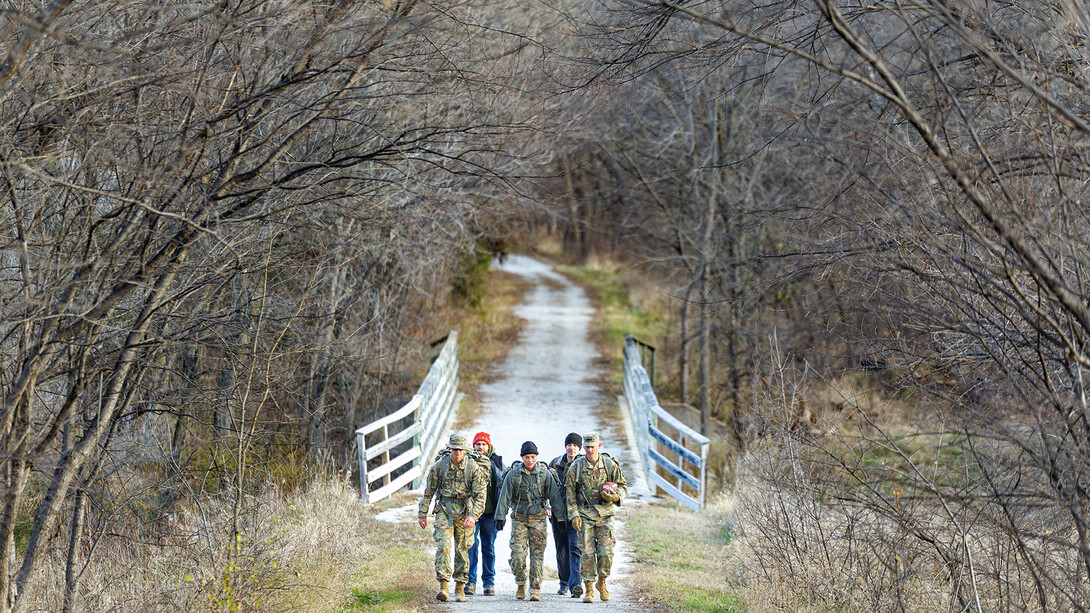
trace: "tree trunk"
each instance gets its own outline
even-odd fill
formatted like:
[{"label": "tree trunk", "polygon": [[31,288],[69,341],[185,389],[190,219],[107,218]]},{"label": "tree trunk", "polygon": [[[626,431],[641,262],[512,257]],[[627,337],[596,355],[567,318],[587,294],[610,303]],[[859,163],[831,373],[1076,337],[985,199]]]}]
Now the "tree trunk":
[{"label": "tree trunk", "polygon": [[579,204],[574,187],[570,165],[567,156],[563,154],[562,162],[568,195],[568,220],[570,229],[569,240],[565,241],[568,251],[577,261],[582,262],[585,255],[582,235],[580,230],[578,214]]},{"label": "tree trunk", "polygon": [[710,266],[705,262],[701,268],[700,285],[701,302],[700,307],[700,359],[701,381],[701,434],[707,435],[710,421],[710,384],[711,380],[710,363],[710,335],[708,321],[708,277]]},{"label": "tree trunk", "polygon": [[76,571],[79,548],[83,533],[86,498],[85,490],[81,487],[76,493],[70,530],[65,572],[65,588],[62,612],[68,613],[72,611],[75,598],[75,593],[78,586],[79,575]]},{"label": "tree trunk", "polygon": [[30,464],[23,459],[27,456],[30,421],[27,415],[28,409],[28,399],[20,399],[16,408],[13,424],[13,434],[17,433],[21,440],[18,446],[11,451],[12,456],[7,465],[5,488],[6,494],[2,518],[0,518],[0,538],[2,542],[1,559],[4,566],[3,571],[0,575],[0,602],[6,611],[13,607],[18,596],[18,583],[15,575],[17,558],[14,535],[16,524],[18,520],[19,503],[22,499],[30,472]]},{"label": "tree trunk", "polygon": [[[701,248],[700,291],[701,305],[700,328],[701,408],[701,434],[707,436],[710,428],[711,410],[710,391],[711,387],[710,344],[710,334],[708,316],[710,297],[710,280],[713,249],[714,224],[718,208],[717,199],[719,192],[717,177],[718,170],[715,163],[710,172],[706,197],[707,205]],[[721,134],[718,114],[719,110],[717,105],[710,118],[713,147],[711,161],[719,163]]]},{"label": "tree trunk", "polygon": [[689,303],[693,288],[691,282],[685,292],[680,311],[680,329],[679,364],[678,368],[679,374],[680,397],[679,400],[681,404],[687,404],[688,400],[688,371],[687,348],[689,343],[687,322],[688,318]]},{"label": "tree trunk", "polygon": [[[103,402],[84,435],[75,444],[69,453],[65,454],[55,467],[49,486],[38,508],[20,569],[13,584],[20,589],[11,611],[21,613],[29,608],[29,600],[26,594],[32,591],[41,576],[37,571],[42,559],[41,553],[50,539],[51,532],[74,482],[87,461],[112,429],[123,405],[127,387],[135,386],[140,378],[133,370],[144,367],[139,364],[140,353],[154,314],[167,288],[175,278],[173,272],[166,272],[158,278],[146,299],[136,325],[129,332],[114,364],[113,372]],[[186,250],[182,247],[174,253],[174,263],[179,264],[185,260]]]}]

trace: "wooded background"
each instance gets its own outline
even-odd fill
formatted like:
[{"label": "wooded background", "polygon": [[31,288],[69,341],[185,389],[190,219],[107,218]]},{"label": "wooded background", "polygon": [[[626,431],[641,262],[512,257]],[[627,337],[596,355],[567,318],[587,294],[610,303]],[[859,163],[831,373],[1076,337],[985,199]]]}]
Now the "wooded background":
[{"label": "wooded background", "polygon": [[63,609],[77,608],[81,567],[103,537],[196,543],[199,534],[179,535],[171,519],[211,498],[229,500],[228,542],[238,538],[252,493],[270,484],[298,488],[316,466],[342,471],[354,465],[353,431],[413,388],[459,305],[472,304],[491,250],[531,248],[544,237],[560,238],[570,262],[612,262],[659,313],[660,397],[700,407],[704,429],[728,423],[730,462],[755,541],[755,582],[795,578],[783,601],[872,610],[1085,610],[1090,599],[1090,426],[1082,369],[1090,365],[1086,208],[1090,16],[1081,2],[641,1],[574,3],[239,0],[207,3],[12,1],[0,6],[0,475],[0,610],[29,611],[46,584],[61,585]]}]

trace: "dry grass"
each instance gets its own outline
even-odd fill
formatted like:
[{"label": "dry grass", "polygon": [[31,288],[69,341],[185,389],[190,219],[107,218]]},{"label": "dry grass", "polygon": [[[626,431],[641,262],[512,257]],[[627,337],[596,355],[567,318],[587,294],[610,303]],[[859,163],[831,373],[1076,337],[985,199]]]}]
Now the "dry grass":
[{"label": "dry grass", "polygon": [[[107,536],[90,555],[80,584],[78,611],[407,611],[419,610],[430,595],[433,580],[430,531],[420,530],[413,523],[391,524],[374,519],[374,514],[388,506],[407,503],[404,496],[373,507],[360,506],[358,490],[342,478],[323,478],[299,496],[289,496],[270,486],[245,501],[243,534],[232,557],[229,538],[230,500],[212,500],[179,513],[170,525],[175,536],[158,544]],[[59,557],[46,566],[43,586],[31,607],[35,610],[59,610],[63,594],[63,560]]]},{"label": "dry grass", "polygon": [[668,504],[635,505],[628,507],[627,535],[632,547],[631,581],[641,593],[665,610],[722,612],[741,611],[742,605],[736,581],[730,580],[735,567],[732,563],[732,536],[727,518],[728,508],[725,501],[709,505],[701,514]]},{"label": "dry grass", "polygon": [[567,262],[572,258],[565,250],[561,239],[556,233],[543,233],[534,238],[530,247],[535,257],[539,257],[554,262]]},{"label": "dry grass", "polygon": [[[893,555],[881,560],[882,549],[859,545],[874,534],[863,531],[880,525],[879,517],[868,523],[806,498],[797,491],[771,487],[767,481],[743,481],[733,494],[721,496],[698,514],[674,505],[659,504],[629,507],[627,528],[633,559],[630,582],[658,606],[671,611],[702,611],[759,613],[898,610],[925,611],[949,610],[942,585],[922,572],[894,590],[898,572],[906,572]],[[844,532],[853,528],[860,531],[857,537]]]},{"label": "dry grass", "polygon": [[489,275],[488,283],[478,311],[467,313],[459,330],[460,388],[466,392],[466,400],[458,410],[454,429],[463,429],[475,421],[480,412],[479,386],[495,379],[498,375],[496,368],[506,355],[517,343],[526,321],[514,314],[513,308],[522,302],[524,294],[533,285],[520,276],[494,269]]},{"label": "dry grass", "polygon": [[827,505],[807,494],[804,489],[790,486],[790,479],[778,480],[785,486],[776,486],[765,478],[749,481],[741,478],[736,490],[735,506],[731,514],[737,537],[732,553],[733,571],[747,613],[851,611],[910,611],[919,612],[951,610],[945,587],[931,566],[921,561],[928,556],[909,538],[898,538],[897,527],[878,515],[835,505]]},{"label": "dry grass", "polygon": [[815,414],[815,419],[821,416],[834,422],[858,422],[867,418],[886,427],[913,427],[919,408],[911,399],[907,400],[891,395],[886,387],[872,374],[856,371],[842,374],[836,377],[812,382],[805,394],[806,401]]}]

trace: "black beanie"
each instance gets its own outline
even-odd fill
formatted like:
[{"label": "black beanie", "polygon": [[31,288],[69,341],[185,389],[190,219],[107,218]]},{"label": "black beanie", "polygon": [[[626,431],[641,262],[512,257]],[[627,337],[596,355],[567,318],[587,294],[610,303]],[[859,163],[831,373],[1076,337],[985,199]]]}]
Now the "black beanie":
[{"label": "black beanie", "polygon": [[582,437],[578,433],[572,432],[567,435],[564,443],[566,447],[569,444],[574,444],[581,447],[582,445]]},{"label": "black beanie", "polygon": [[538,449],[536,445],[531,441],[527,441],[523,443],[521,449],[520,456],[524,456],[530,454],[538,455]]}]

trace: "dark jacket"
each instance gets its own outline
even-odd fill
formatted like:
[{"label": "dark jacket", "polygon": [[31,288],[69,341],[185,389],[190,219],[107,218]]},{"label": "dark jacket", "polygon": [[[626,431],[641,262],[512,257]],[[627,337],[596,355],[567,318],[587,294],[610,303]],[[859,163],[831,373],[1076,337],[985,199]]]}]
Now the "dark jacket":
[{"label": "dark jacket", "polygon": [[[565,453],[550,461],[548,465],[554,472],[557,478],[558,487],[560,487],[562,498],[566,506],[566,489],[565,487],[567,471],[570,464]],[[582,454],[577,454],[572,460],[572,462],[582,456]]]},{"label": "dark jacket", "polygon": [[501,479],[504,468],[502,457],[498,454],[494,453],[494,447],[490,446],[488,456],[491,462],[491,473],[489,479],[489,484],[487,489],[486,500],[483,515],[493,515],[495,511]]}]

